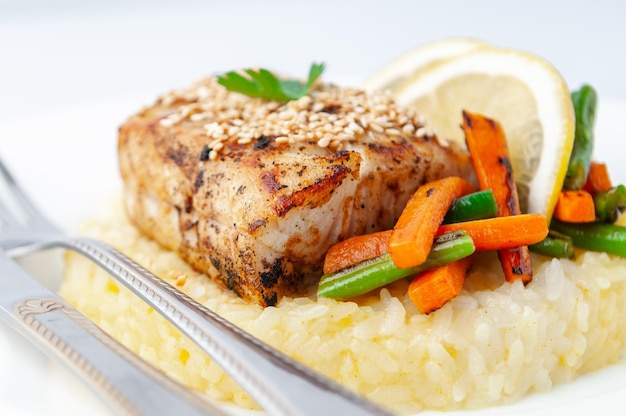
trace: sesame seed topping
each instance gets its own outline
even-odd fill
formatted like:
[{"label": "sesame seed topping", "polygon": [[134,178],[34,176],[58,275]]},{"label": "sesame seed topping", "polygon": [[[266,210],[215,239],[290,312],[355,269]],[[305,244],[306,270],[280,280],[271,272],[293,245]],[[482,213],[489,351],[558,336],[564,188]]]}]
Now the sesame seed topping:
[{"label": "sesame seed topping", "polygon": [[252,98],[226,90],[212,77],[201,80],[187,89],[174,90],[159,98],[157,103],[161,109],[159,127],[172,128],[177,125],[197,126],[199,131],[206,135],[205,149],[202,156],[203,160],[215,160],[223,149],[230,143],[242,145],[253,143],[257,147],[262,139],[269,139],[276,144],[314,141],[320,147],[336,151],[344,148],[347,144],[365,137],[369,140],[375,140],[377,135],[400,137],[434,137],[435,131],[426,126],[423,118],[413,110],[399,106],[389,94],[381,93],[368,94],[360,90],[319,83],[312,88],[309,95],[286,103]]}]

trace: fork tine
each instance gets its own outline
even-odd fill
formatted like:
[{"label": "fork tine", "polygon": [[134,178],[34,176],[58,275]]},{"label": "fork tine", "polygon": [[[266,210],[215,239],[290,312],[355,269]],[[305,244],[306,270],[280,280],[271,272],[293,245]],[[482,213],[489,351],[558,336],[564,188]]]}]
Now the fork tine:
[{"label": "fork tine", "polygon": [[[22,190],[0,157],[0,173],[4,179],[15,201],[18,203],[29,219],[38,221],[49,222],[47,221],[43,221],[44,217]],[[3,204],[0,203],[0,217],[4,218],[7,221],[15,221],[14,217],[13,217]]]}]

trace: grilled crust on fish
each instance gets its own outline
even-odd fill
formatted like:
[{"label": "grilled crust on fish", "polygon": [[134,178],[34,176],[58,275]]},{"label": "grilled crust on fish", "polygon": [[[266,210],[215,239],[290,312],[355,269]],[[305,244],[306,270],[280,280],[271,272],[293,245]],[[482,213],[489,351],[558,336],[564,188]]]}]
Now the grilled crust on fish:
[{"label": "grilled crust on fish", "polygon": [[471,176],[471,168],[466,155],[440,143],[414,112],[400,108],[386,95],[370,96],[361,91],[320,84],[306,97],[286,104],[250,98],[225,90],[209,77],[184,90],[172,92],[159,99],[155,105],[131,117],[119,130],[119,159],[128,215],[137,227],[164,246],[177,252],[196,270],[203,272],[247,300],[265,306],[277,304],[281,297],[307,294],[320,278],[325,251],[333,244],[350,236],[391,228],[412,193],[425,182],[449,175]]}]

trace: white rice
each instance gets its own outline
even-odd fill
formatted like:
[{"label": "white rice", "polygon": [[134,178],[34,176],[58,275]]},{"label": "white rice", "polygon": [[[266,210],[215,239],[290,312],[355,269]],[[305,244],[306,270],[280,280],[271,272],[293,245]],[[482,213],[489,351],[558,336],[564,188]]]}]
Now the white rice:
[{"label": "white rice", "polygon": [[[512,402],[529,393],[549,391],[553,385],[568,382],[578,375],[607,365],[619,359],[623,350],[626,331],[626,260],[600,253],[578,252],[576,261],[533,257],[535,277],[525,288],[521,283],[510,284],[503,281],[497,258],[493,253],[480,254],[466,282],[462,294],[437,312],[427,315],[419,313],[405,295],[406,283],[400,282],[360,299],[359,303],[303,298],[285,299],[276,307],[261,308],[244,302],[194,271],[174,253],[165,250],[141,235],[127,220],[120,207],[115,207],[110,215],[92,220],[84,225],[81,233],[107,241],[198,301],[254,335],[296,359],[380,404],[402,414],[414,413],[422,409],[441,409],[476,408]],[[254,402],[214,363],[159,315],[90,262],[74,254],[68,254],[66,277],[60,293],[80,310],[128,347],[178,380],[215,399],[231,402],[245,408],[255,408]]]}]

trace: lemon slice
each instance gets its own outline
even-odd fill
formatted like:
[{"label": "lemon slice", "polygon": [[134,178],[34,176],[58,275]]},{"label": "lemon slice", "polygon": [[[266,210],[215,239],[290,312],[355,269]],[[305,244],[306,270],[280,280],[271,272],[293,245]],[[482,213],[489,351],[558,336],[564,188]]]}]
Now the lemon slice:
[{"label": "lemon slice", "polygon": [[550,220],[566,172],[574,137],[574,112],[568,88],[558,71],[546,61],[530,53],[492,47],[482,48],[422,66],[393,94],[400,103],[414,107],[436,131],[439,137],[454,141],[465,146],[463,133],[460,127],[462,109],[482,114],[501,122],[506,135],[523,212],[540,213]]},{"label": "lemon slice", "polygon": [[367,79],[363,87],[368,91],[389,91],[393,94],[405,84],[419,69],[437,62],[482,48],[487,48],[491,46],[488,43],[470,38],[450,38],[443,40],[432,42],[414,49],[402,55],[390,63],[386,65]]}]

